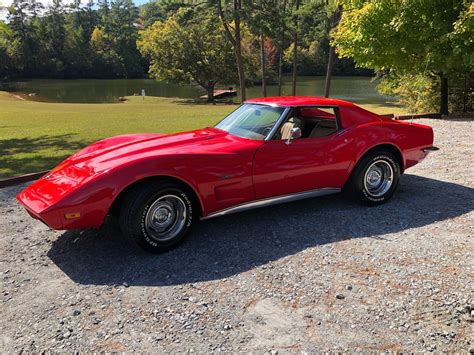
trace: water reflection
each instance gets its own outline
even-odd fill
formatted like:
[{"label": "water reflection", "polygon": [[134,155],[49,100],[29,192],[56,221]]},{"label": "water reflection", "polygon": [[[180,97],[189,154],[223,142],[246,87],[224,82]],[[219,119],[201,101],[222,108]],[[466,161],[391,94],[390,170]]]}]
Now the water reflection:
[{"label": "water reflection", "polygon": [[[160,82],[150,79],[95,80],[81,79],[79,80],[36,80],[6,83],[0,84],[0,90],[19,92],[25,94],[33,93],[36,95],[30,99],[42,101],[73,103],[98,103],[117,102],[119,97],[132,95],[141,93],[141,89],[145,89],[147,95],[154,96],[188,98],[196,98],[205,93],[200,87],[191,85],[180,86],[175,84]],[[331,97],[352,101],[361,104],[386,104],[386,101],[394,101],[390,97],[379,95],[375,88],[376,84],[369,77],[335,77],[332,82],[331,89]],[[324,87],[324,77],[298,77],[297,95],[323,95]],[[291,77],[285,77],[283,84],[283,95],[291,95]],[[259,86],[248,88],[248,97],[261,97],[261,90]],[[268,96],[277,95],[277,86],[268,86]],[[229,86],[221,85],[226,88]]]}]

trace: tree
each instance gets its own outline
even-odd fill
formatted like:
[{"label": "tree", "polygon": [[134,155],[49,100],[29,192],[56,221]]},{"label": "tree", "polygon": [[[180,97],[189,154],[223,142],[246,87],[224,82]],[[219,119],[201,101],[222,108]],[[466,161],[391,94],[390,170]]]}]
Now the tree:
[{"label": "tree", "polygon": [[139,15],[143,28],[148,27],[152,25],[158,20],[162,21],[166,19],[166,14],[160,3],[156,2],[148,2],[139,7]]},{"label": "tree", "polygon": [[297,67],[298,55],[297,57],[298,49],[298,13],[297,15],[299,8],[300,4],[300,0],[295,0],[295,2],[294,6],[296,11],[295,12],[293,22],[293,57],[292,80],[292,95],[294,96],[296,95],[297,73]]},{"label": "tree", "polygon": [[313,71],[317,71],[318,65],[320,68],[323,64],[323,60],[320,54],[321,50],[321,41],[328,36],[327,23],[327,12],[330,11],[329,0],[308,0],[303,2],[297,12],[298,14],[299,22],[298,27],[301,34],[298,46],[301,46],[296,51],[299,57],[300,50],[303,57],[301,61],[297,59],[297,63],[302,62],[309,63],[303,66],[303,69],[311,67]]},{"label": "tree", "polygon": [[288,41],[288,32],[287,9],[287,0],[277,0],[277,3],[275,7],[277,13],[275,17],[276,21],[273,28],[275,41],[278,51],[278,96],[282,96],[282,78],[283,56],[286,45]]},{"label": "tree", "polygon": [[366,1],[342,0],[343,7],[351,10],[343,13],[340,24],[334,32],[334,43],[339,54],[344,57],[353,57],[357,65],[374,69],[382,73],[392,73],[397,75],[434,74],[439,78],[440,110],[442,114],[448,114],[448,79],[457,77],[465,72],[472,73],[474,65],[474,43],[472,39],[473,23],[471,2],[466,0],[430,0],[422,1],[416,0],[394,1],[374,0]]},{"label": "tree", "polygon": [[93,62],[94,72],[96,77],[113,77],[117,78],[142,77],[145,70],[145,63],[136,46],[136,41],[138,38],[138,8],[134,6],[131,0],[112,0],[109,4],[108,0],[100,0],[98,4],[99,7],[98,12],[99,22],[94,28],[91,34],[90,41],[94,51],[93,56]]},{"label": "tree", "polygon": [[10,29],[4,21],[0,21],[0,81],[11,76],[12,63],[10,55],[8,51],[8,45],[10,41],[12,35],[12,31]]},{"label": "tree", "polygon": [[309,47],[311,43],[320,38],[323,32],[322,25],[324,22],[322,15],[324,8],[324,3],[320,0],[308,0],[304,1],[298,0],[293,1],[291,11],[291,23],[290,27],[293,34],[292,43],[290,46],[292,50],[292,95],[296,95],[298,67],[300,61],[298,57],[302,46],[305,45]]},{"label": "tree", "polygon": [[[241,23],[244,10],[242,4],[242,0],[231,0],[230,3],[225,0],[212,0],[212,3],[216,3],[217,5],[218,14],[222,23],[227,38],[233,48],[239,81],[241,101],[244,102],[246,99],[246,84],[244,64],[244,60],[242,52],[242,38]],[[224,11],[224,8],[223,1],[227,11]],[[233,23],[232,27],[230,23]]]},{"label": "tree", "polygon": [[42,54],[40,62],[47,76],[54,76],[58,73],[62,73],[64,69],[64,54],[65,32],[65,10],[61,0],[53,0],[52,4],[47,9],[45,16],[38,20],[38,29],[37,33],[42,45],[39,51]]},{"label": "tree", "polygon": [[232,47],[225,36],[223,26],[216,21],[211,12],[197,6],[196,8],[182,8],[164,22],[160,21],[155,22],[151,27],[140,32],[140,37],[138,44],[139,51],[150,60],[149,74],[157,79],[180,83],[188,83],[195,82],[205,89],[208,95],[208,101],[213,101],[215,85],[220,82],[227,83],[235,80],[235,65],[232,55]]},{"label": "tree", "polygon": [[[336,58],[336,53],[334,45],[330,45],[326,76],[325,84],[324,97],[329,97],[331,81],[332,77],[334,62]],[[328,35],[330,35],[331,30],[335,28],[338,24],[340,20],[342,13],[342,5],[338,4],[335,8],[330,8],[329,10],[331,13],[328,19]],[[330,5],[329,0],[328,2],[328,8]],[[334,1],[331,5],[335,5]]]},{"label": "tree", "polygon": [[143,62],[137,49],[136,44],[138,37],[138,33],[135,22],[138,17],[138,8],[133,4],[132,0],[112,0],[109,13],[104,22],[104,34],[108,41],[110,47],[114,49],[120,59],[122,70],[119,76],[128,77],[134,77],[143,72]]},{"label": "tree", "polygon": [[90,0],[85,6],[81,6],[81,0],[74,0],[67,8],[67,12],[65,16],[65,29],[64,52],[65,67],[64,72],[64,76],[68,78],[83,77],[87,77],[94,76],[94,69],[92,65],[94,54],[91,48],[90,40],[94,29],[99,20],[97,13],[93,8],[94,4]]},{"label": "tree", "polygon": [[39,52],[40,47],[38,44],[38,40],[36,28],[38,14],[43,8],[42,4],[38,3],[34,0],[14,0],[8,10],[7,19],[8,25],[11,31],[9,51],[14,65],[18,71],[23,72],[25,76],[32,76],[38,63],[36,54]]},{"label": "tree", "polygon": [[122,61],[116,50],[111,45],[109,41],[106,37],[103,30],[98,26],[96,26],[91,35],[90,44],[92,52],[91,64],[93,69],[92,76],[98,78],[112,78],[123,77],[124,69]]}]

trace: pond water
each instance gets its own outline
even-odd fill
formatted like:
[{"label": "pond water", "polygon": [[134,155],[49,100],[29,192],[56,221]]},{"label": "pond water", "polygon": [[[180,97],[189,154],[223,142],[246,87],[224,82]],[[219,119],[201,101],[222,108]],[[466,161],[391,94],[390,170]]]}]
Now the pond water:
[{"label": "pond water", "polygon": [[[100,103],[117,102],[119,97],[140,94],[143,88],[148,96],[191,98],[196,98],[206,93],[199,87],[188,85],[183,86],[161,82],[150,79],[91,80],[86,79],[78,80],[37,80],[14,82],[0,84],[0,90],[4,90],[24,94],[31,94],[30,99],[41,101],[72,103]],[[380,104],[395,100],[391,97],[379,95],[375,88],[376,84],[369,77],[334,77],[331,86],[331,97],[352,101],[361,104]],[[298,77],[297,95],[314,95],[323,96],[325,77]],[[262,96],[260,85],[248,88],[247,94],[249,98]],[[284,76],[283,95],[291,95],[291,77]],[[268,96],[277,95],[277,86],[270,85],[268,89]]]}]

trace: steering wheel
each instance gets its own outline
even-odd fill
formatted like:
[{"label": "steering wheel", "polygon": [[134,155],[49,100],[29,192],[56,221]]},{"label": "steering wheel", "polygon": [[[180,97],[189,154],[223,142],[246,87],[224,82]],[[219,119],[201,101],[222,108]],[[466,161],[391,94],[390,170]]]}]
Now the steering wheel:
[{"label": "steering wheel", "polygon": [[271,132],[272,128],[273,127],[267,127],[262,131],[262,135],[266,137],[267,137],[267,135]]}]

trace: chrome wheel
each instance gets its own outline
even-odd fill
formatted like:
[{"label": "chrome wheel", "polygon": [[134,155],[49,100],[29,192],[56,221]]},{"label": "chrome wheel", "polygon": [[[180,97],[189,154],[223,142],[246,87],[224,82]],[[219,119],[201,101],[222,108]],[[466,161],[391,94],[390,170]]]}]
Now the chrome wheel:
[{"label": "chrome wheel", "polygon": [[162,242],[172,239],[178,235],[186,224],[187,215],[188,213],[185,202],[179,196],[173,195],[165,195],[158,198],[150,207],[146,213],[144,226],[146,231],[149,236],[157,241]]},{"label": "chrome wheel", "polygon": [[394,174],[393,169],[389,162],[382,160],[377,160],[370,165],[367,169],[365,173],[364,180],[364,185],[365,189],[369,195],[375,198],[380,197],[387,193],[392,185],[393,181]]}]

